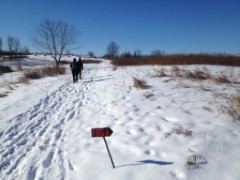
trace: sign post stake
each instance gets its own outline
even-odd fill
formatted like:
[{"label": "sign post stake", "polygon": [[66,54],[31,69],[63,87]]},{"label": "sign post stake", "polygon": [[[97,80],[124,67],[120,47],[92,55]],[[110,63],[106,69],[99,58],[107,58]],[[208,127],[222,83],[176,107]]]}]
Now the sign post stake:
[{"label": "sign post stake", "polygon": [[113,168],[115,168],[115,166],[110,152],[109,148],[107,144],[107,142],[105,138],[105,136],[103,136],[104,141],[109,155]]},{"label": "sign post stake", "polygon": [[110,135],[114,132],[110,129],[112,128],[106,127],[102,128],[93,128],[91,129],[92,137],[103,137],[108,153],[109,156],[113,167],[114,169],[115,167],[110,151],[106,140],[105,137],[110,136],[112,136]]}]

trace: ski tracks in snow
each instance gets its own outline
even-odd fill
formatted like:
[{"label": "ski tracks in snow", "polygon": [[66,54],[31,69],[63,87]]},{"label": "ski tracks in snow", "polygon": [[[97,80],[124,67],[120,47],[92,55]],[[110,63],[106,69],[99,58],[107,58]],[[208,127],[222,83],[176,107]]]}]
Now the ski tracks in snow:
[{"label": "ski tracks in snow", "polygon": [[10,177],[13,179],[40,179],[43,177],[54,177],[58,179],[64,179],[67,172],[66,168],[73,169],[70,161],[66,159],[63,149],[65,136],[68,122],[75,120],[75,116],[80,113],[80,107],[82,106],[82,102],[85,97],[85,93],[88,89],[88,81],[81,82],[76,84],[68,81],[63,84],[58,90],[47,95],[38,103],[26,112],[19,115],[9,122],[10,125],[8,129],[0,133],[1,138],[0,141],[0,179],[6,179]]}]

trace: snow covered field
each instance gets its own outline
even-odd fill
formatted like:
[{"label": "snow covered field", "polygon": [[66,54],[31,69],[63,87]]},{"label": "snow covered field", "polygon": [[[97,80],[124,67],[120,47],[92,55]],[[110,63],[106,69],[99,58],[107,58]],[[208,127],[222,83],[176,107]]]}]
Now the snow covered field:
[{"label": "snow covered field", "polygon": [[[110,180],[115,179],[124,180],[128,179],[135,180],[184,179],[209,179],[236,180],[240,179],[240,123],[233,121],[231,116],[221,110],[221,107],[226,106],[227,98],[238,94],[240,89],[239,79],[240,75],[240,67],[208,66],[198,66],[198,68],[207,68],[212,74],[231,73],[232,83],[224,83],[218,84],[210,80],[201,81],[175,77],[152,78],[158,66],[121,67],[114,69],[108,60],[99,64],[84,64],[83,79],[76,84],[72,83],[70,71],[65,75],[32,81],[27,85],[19,84],[9,91],[8,96],[0,99],[0,179],[37,179],[44,179],[95,180],[99,179]],[[113,131],[112,137],[106,137],[116,168],[112,168],[103,139],[91,137],[91,128],[110,127]],[[133,77],[145,80],[147,84],[147,89],[138,89],[133,86]],[[170,74],[172,67],[168,66],[163,68]],[[186,69],[196,69],[196,66],[185,66]]]}]

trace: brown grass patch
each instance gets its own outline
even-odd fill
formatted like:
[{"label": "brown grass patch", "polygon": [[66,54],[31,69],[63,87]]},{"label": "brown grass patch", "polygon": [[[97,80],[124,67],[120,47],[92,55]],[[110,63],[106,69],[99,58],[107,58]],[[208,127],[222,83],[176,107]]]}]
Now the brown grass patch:
[{"label": "brown grass patch", "polygon": [[147,88],[146,81],[135,78],[133,78],[134,83],[134,87],[137,88],[142,89],[146,89]]},{"label": "brown grass patch", "polygon": [[184,74],[180,76],[184,76],[185,78],[199,80],[205,80],[210,78],[211,76],[212,75],[208,74],[209,73],[204,71],[198,70],[196,70],[192,72],[190,71],[186,71],[182,73]]},{"label": "brown grass patch", "polygon": [[32,69],[30,70],[26,70],[24,73],[24,77],[27,79],[39,79],[43,77],[42,72],[42,71],[36,69]]},{"label": "brown grass patch", "polygon": [[[150,77],[156,78],[154,77],[179,77],[194,80],[212,80],[216,83],[231,83],[231,82],[230,78],[234,76],[232,74],[228,75],[224,75],[223,73],[220,75],[212,75],[207,68],[198,69],[198,68],[194,70],[189,70],[181,69],[177,66],[173,66],[172,68],[172,72],[169,73],[170,75],[167,74],[163,68],[159,69],[160,70],[155,70],[155,74]],[[207,89],[203,87],[201,88],[206,91],[212,91],[209,89]],[[168,82],[168,80],[165,81]]]},{"label": "brown grass patch", "polygon": [[66,70],[64,67],[60,66],[58,68],[55,66],[43,66],[45,67],[32,69],[25,70],[24,75],[24,77],[19,80],[23,82],[28,82],[28,80],[33,79],[38,79],[49,76],[55,76],[61,74],[65,74]]},{"label": "brown grass patch", "polygon": [[215,65],[236,66],[240,66],[240,56],[235,55],[219,54],[170,54],[172,55],[155,56],[135,57],[121,57],[117,58],[112,61],[112,64],[116,66],[126,66],[145,65],[201,65],[206,64],[211,65]]},{"label": "brown grass patch", "polygon": [[230,83],[231,82],[227,76],[223,74],[216,76],[212,78],[214,82],[219,83]]},{"label": "brown grass patch", "polygon": [[[83,64],[98,64],[102,62],[101,60],[82,60]],[[60,64],[64,65],[68,65],[72,62],[71,61],[67,61],[64,60],[60,61]]]},{"label": "brown grass patch", "polygon": [[154,78],[155,77],[165,77],[169,76],[166,74],[164,69],[162,68],[159,70],[155,70],[155,75],[151,76]]},{"label": "brown grass patch", "polygon": [[181,135],[186,136],[184,137],[191,136],[193,135],[193,131],[192,131],[188,129],[177,128],[179,129],[174,129],[170,132],[165,134],[166,139],[167,138],[174,133],[174,134]]},{"label": "brown grass patch", "polygon": [[240,121],[240,95],[236,96],[235,96],[230,99],[229,105],[226,109],[227,113],[233,117],[234,121]]},{"label": "brown grass patch", "polygon": [[81,61],[85,64],[98,64],[102,62],[101,60],[83,60]]}]

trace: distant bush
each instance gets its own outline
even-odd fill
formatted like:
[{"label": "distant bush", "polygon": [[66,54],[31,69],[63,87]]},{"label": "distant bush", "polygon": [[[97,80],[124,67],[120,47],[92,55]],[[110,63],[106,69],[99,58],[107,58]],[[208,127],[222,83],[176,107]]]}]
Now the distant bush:
[{"label": "distant bush", "polygon": [[0,75],[4,73],[10,73],[14,71],[10,68],[12,67],[1,65],[0,66]]},{"label": "distant bush", "polygon": [[215,65],[236,66],[240,66],[240,56],[223,54],[173,54],[171,55],[147,56],[138,58],[139,57],[129,57],[123,56],[113,59],[112,64],[116,66],[125,66],[144,65],[202,65],[202,64],[206,65],[206,64],[211,65]]}]

